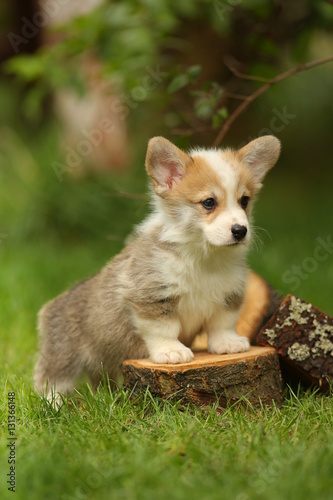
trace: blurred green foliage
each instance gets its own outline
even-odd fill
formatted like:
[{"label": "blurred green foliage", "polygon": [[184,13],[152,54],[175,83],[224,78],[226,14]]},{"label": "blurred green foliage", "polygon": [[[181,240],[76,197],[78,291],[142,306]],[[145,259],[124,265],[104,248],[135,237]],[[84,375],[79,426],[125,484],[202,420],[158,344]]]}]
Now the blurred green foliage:
[{"label": "blurred green foliage", "polygon": [[[309,55],[313,35],[319,31],[330,32],[333,20],[333,7],[324,1],[298,0],[291,3],[268,0],[185,0],[181,2],[174,0],[109,0],[85,15],[80,15],[66,25],[60,26],[54,31],[59,37],[57,43],[43,47],[33,55],[19,54],[9,60],[5,66],[7,72],[17,75],[19,80],[36,84],[27,91],[24,105],[29,116],[35,114],[44,97],[52,90],[71,87],[82,94],[86,86],[83,74],[79,70],[82,59],[86,54],[94,54],[101,62],[100,77],[119,92],[128,91],[141,84],[148,67],[161,67],[167,75],[165,81],[141,100],[155,98],[164,104],[181,106],[172,94],[180,90],[192,104],[190,117],[199,128],[208,124],[208,129],[219,125],[228,117],[228,109],[234,105],[223,93],[235,84],[229,72],[223,71],[223,59],[214,58],[215,47],[205,42],[205,34],[212,43],[220,46],[220,55],[231,54],[239,59],[246,71],[264,77],[271,77],[285,60],[286,49],[294,62],[304,61]],[[182,113],[177,113],[176,121],[182,124]],[[216,68],[207,69],[211,57]],[[204,54],[200,54],[198,44],[202,45]],[[244,89],[244,82],[238,82],[239,87]]]}]

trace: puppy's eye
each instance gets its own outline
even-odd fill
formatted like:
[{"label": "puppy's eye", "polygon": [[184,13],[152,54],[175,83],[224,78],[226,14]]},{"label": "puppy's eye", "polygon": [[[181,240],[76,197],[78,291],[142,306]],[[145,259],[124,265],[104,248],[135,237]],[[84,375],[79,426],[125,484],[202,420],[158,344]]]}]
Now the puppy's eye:
[{"label": "puppy's eye", "polygon": [[215,199],[213,198],[208,198],[204,200],[201,203],[204,208],[208,210],[213,210],[217,205],[217,203]]},{"label": "puppy's eye", "polygon": [[246,209],[248,205],[250,198],[249,196],[244,196],[246,195],[242,196],[240,200],[240,204],[243,209]]}]

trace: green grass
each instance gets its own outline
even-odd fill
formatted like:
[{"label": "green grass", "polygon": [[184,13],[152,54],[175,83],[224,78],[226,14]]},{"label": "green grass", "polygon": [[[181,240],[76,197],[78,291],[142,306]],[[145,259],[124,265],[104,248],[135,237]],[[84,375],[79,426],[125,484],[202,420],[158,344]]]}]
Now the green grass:
[{"label": "green grass", "polygon": [[[274,499],[289,498],[330,499],[333,483],[332,398],[307,393],[298,397],[291,392],[282,409],[266,409],[245,411],[233,406],[222,414],[213,407],[206,409],[184,407],[153,399],[148,393],[138,398],[131,398],[129,394],[121,390],[110,394],[106,388],[101,388],[95,396],[85,387],[59,411],[55,411],[49,404],[38,398],[24,382],[13,375],[4,388],[3,401],[9,388],[15,391],[17,402],[17,439],[16,443],[17,463],[16,481],[17,485],[16,498],[79,499],[84,498],[151,499],[185,498],[202,499]],[[1,443],[3,463],[1,471],[3,481],[8,452],[3,437]],[[2,486],[1,498],[10,498]]]}]

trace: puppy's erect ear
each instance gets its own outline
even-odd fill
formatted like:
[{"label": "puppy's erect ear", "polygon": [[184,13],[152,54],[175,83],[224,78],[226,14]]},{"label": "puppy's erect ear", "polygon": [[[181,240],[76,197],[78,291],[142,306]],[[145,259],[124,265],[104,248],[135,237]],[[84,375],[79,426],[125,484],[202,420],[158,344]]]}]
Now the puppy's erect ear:
[{"label": "puppy's erect ear", "polygon": [[191,162],[190,157],[166,139],[162,137],[155,137],[149,140],[146,158],[146,169],[149,176],[151,177],[156,193],[162,196],[172,189],[174,183],[179,182],[185,173],[187,164]]},{"label": "puppy's erect ear", "polygon": [[274,166],[278,159],[281,147],[280,142],[275,136],[264,136],[254,140],[238,151],[237,154],[241,161],[250,169],[256,180],[260,183],[263,179],[268,170],[269,170]]}]

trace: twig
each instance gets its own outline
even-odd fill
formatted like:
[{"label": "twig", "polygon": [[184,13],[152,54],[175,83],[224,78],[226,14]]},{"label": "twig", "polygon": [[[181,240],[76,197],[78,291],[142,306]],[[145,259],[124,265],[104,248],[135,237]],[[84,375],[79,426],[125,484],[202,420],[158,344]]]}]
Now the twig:
[{"label": "twig", "polygon": [[105,196],[107,196],[115,198],[122,198],[136,200],[140,200],[138,201],[144,200],[147,198],[146,195],[141,194],[137,193],[133,193],[118,191],[116,192],[109,192],[105,193]]},{"label": "twig", "polygon": [[212,145],[213,147],[217,147],[226,134],[232,124],[238,117],[242,112],[244,112],[251,103],[266,91],[274,85],[287,78],[295,74],[333,61],[333,56],[328,57],[319,59],[308,63],[304,63],[290,69],[285,72],[278,75],[274,78],[268,81],[252,94],[248,96],[248,98],[242,102],[228,118],[225,122],[215,140]]},{"label": "twig", "polygon": [[270,79],[262,77],[251,75],[244,74],[238,71],[236,67],[234,66],[233,61],[235,61],[235,59],[229,56],[224,57],[224,62],[228,69],[237,77],[243,79],[267,83],[271,80]]},{"label": "twig", "polygon": [[244,100],[248,100],[248,97],[250,96],[228,92],[224,92],[223,95],[223,97],[231,98],[244,101]]}]

